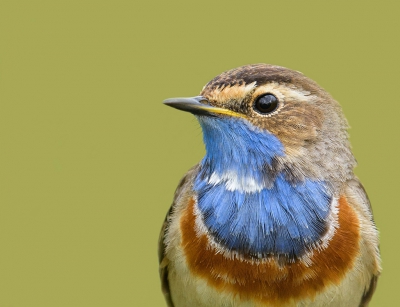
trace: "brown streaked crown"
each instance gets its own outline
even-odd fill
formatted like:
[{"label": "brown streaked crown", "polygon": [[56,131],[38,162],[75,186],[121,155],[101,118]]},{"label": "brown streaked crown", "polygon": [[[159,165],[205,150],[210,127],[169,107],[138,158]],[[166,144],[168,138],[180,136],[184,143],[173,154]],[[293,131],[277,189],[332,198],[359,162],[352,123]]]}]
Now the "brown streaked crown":
[{"label": "brown streaked crown", "polygon": [[291,84],[300,86],[303,89],[312,93],[321,89],[316,83],[299,72],[295,71],[279,66],[260,63],[258,64],[251,64],[232,69],[217,76],[205,85],[200,95],[207,96],[216,89],[221,89],[227,87],[246,85],[256,82],[257,86],[273,82]]}]

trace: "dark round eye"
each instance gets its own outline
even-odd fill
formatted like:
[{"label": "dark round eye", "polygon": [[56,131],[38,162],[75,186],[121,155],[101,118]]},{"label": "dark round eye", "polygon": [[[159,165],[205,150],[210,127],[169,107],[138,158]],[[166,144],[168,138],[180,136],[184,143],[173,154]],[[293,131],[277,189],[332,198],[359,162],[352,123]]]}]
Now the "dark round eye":
[{"label": "dark round eye", "polygon": [[278,106],[278,100],[274,95],[270,94],[266,94],[257,98],[254,105],[254,109],[258,112],[262,114],[265,114],[270,113],[276,110]]}]

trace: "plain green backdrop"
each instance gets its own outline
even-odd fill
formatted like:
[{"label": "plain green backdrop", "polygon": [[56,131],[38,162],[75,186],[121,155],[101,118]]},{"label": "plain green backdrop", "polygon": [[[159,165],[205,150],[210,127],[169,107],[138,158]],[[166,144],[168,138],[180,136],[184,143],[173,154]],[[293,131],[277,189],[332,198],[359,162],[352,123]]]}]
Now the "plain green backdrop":
[{"label": "plain green backdrop", "polygon": [[394,1],[205,1],[198,2],[180,1],[33,1],[1,0],[0,5],[0,307],[127,306],[165,306],[158,279],[157,244],[160,226],[171,201],[175,187],[186,170],[199,161],[204,153],[200,128],[193,116],[162,105],[162,100],[168,97],[197,95],[205,83],[221,72],[244,64],[266,62],[298,70],[315,80],[340,102],[351,125],[351,142],[359,164],[356,171],[368,191],[381,235],[381,247],[384,270],[371,306],[394,306],[398,303],[400,210],[396,195],[399,190],[399,99],[400,39],[399,4]]}]

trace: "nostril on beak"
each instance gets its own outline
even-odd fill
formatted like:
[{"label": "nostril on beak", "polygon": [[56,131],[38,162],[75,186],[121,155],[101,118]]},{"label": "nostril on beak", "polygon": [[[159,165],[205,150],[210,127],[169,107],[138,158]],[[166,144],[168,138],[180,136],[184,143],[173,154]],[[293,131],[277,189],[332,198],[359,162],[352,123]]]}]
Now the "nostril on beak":
[{"label": "nostril on beak", "polygon": [[210,104],[209,100],[202,96],[198,96],[194,98],[200,103],[206,105],[210,105]]}]

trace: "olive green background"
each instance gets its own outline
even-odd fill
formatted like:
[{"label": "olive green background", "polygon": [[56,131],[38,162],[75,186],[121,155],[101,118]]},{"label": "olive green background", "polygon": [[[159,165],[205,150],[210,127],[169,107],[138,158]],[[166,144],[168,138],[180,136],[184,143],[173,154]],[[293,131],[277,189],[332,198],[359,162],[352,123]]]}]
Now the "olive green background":
[{"label": "olive green background", "polygon": [[160,226],[172,200],[174,189],[185,171],[199,161],[204,153],[200,128],[193,116],[162,105],[162,100],[168,97],[197,95],[205,83],[221,72],[244,64],[266,62],[298,70],[315,80],[340,102],[351,125],[351,142],[359,164],[356,171],[368,191],[381,235],[381,247],[384,270],[371,306],[394,306],[398,300],[400,210],[398,205],[399,143],[399,8],[395,1],[213,1],[162,1],[142,3],[137,1],[2,1],[0,5],[0,307],[41,306],[165,306],[158,279],[157,243]]}]

